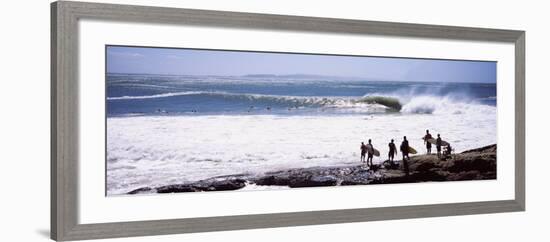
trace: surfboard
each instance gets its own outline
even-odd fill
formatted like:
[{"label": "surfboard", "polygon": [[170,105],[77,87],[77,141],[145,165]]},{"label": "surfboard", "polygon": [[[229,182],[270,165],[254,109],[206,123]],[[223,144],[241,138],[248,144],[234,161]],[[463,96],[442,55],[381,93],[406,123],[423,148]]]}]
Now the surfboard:
[{"label": "surfboard", "polygon": [[380,154],[379,150],[373,148],[374,153],[373,154],[374,156],[379,157],[380,155]]},{"label": "surfboard", "polygon": [[412,154],[416,154],[417,152],[415,149],[409,146],[408,149],[409,149],[409,153]]},{"label": "surfboard", "polygon": [[[436,145],[436,139],[432,138],[430,139],[427,140],[427,141],[432,144]],[[449,143],[443,140],[442,139],[441,144],[442,146],[446,146],[450,144]]]}]

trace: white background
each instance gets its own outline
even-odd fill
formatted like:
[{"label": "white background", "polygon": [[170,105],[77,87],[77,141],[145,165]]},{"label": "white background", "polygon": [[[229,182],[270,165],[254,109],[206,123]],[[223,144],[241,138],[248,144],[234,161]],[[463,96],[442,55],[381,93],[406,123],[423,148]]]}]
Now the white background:
[{"label": "white background", "polygon": [[[527,31],[527,212],[517,213],[482,215],[330,225],[177,235],[122,239],[115,241],[275,241],[300,239],[323,241],[347,240],[468,241],[522,240],[537,241],[547,241],[549,236],[545,232],[550,209],[547,174],[550,170],[549,161],[534,153],[545,150],[545,137],[548,133],[546,126],[548,122],[546,92],[550,86],[546,82],[550,37],[546,24],[550,19],[547,6],[524,2],[506,3],[502,1],[458,1],[454,3],[435,1],[385,1],[377,4],[364,1],[263,1],[187,1],[183,0],[163,1],[108,1],[115,2],[223,10],[362,19],[405,22],[432,23],[481,27],[522,29]],[[0,96],[1,114],[0,137],[2,193],[0,219],[3,228],[0,234],[3,241],[45,241],[49,232],[49,25],[49,1],[11,1],[3,4],[0,22],[2,26],[1,48],[2,92]]]},{"label": "white background", "polygon": [[[104,22],[100,21],[81,20],[79,36],[80,129],[79,168],[79,195],[80,223],[91,223],[166,219],[181,218],[306,211],[428,204],[514,199],[514,140],[507,137],[514,137],[514,65],[514,48],[511,44],[369,36],[346,36],[339,34],[304,33],[234,29]],[[396,184],[388,186],[355,186],[334,188],[292,189],[273,191],[210,193],[193,193],[147,196],[104,197],[105,186],[105,147],[104,97],[105,91],[105,44],[121,44],[141,46],[158,46],[225,49],[234,50],[253,50],[340,54],[482,60],[497,61],[498,111],[498,142],[499,147],[498,180],[445,183]]]}]

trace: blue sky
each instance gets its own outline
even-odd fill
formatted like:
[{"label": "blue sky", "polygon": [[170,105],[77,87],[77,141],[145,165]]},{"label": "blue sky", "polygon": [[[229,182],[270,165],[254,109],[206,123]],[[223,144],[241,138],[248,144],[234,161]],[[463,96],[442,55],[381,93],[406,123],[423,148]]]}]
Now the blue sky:
[{"label": "blue sky", "polygon": [[436,82],[473,82],[496,83],[496,62],[466,61],[396,58],[319,55],[230,51],[154,48],[107,46],[107,72],[114,73],[157,74],[182,75],[208,75],[237,76],[251,74],[273,74],[277,75],[296,74],[306,74],[363,78],[375,80]]}]

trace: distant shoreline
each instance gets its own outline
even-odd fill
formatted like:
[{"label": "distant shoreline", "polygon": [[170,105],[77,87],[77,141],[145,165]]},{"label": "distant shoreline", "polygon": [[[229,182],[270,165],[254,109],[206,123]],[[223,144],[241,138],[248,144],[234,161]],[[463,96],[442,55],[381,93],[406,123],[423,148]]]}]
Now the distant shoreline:
[{"label": "distant shoreline", "polygon": [[457,84],[491,84],[496,85],[496,82],[487,82],[463,81],[459,82],[455,81],[444,82],[426,81],[417,81],[399,80],[378,78],[366,77],[357,77],[335,76],[320,75],[310,74],[284,74],[280,75],[276,74],[256,74],[234,75],[209,75],[203,74],[199,75],[193,74],[171,74],[149,73],[106,73],[107,76],[112,75],[144,76],[153,76],[176,77],[217,77],[224,78],[222,77],[237,78],[251,78],[255,79],[260,78],[284,78],[307,79],[335,80],[359,81],[364,82],[383,82],[414,83],[434,83]]}]

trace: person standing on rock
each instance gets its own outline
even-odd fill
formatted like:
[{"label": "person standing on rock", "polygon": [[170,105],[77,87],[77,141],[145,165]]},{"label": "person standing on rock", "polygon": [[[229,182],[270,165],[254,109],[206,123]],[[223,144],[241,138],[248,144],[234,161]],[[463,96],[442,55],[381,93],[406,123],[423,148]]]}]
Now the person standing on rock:
[{"label": "person standing on rock", "polygon": [[442,140],[439,133],[438,135],[437,133],[436,145],[437,155],[439,159],[441,156],[441,152]]},{"label": "person standing on rock", "polygon": [[449,144],[447,144],[444,151],[443,152],[443,156],[445,159],[449,157],[449,158],[451,157],[452,149],[451,145]]},{"label": "person standing on rock", "polygon": [[401,144],[400,149],[402,153],[403,158],[402,160],[405,173],[408,177],[409,173],[408,161],[409,157],[409,144],[407,139],[405,135]]},{"label": "person standing on rock", "polygon": [[425,144],[427,149],[427,154],[431,154],[431,143],[428,141],[433,138],[431,134],[430,135],[429,130],[426,130],[426,134],[423,138]]},{"label": "person standing on rock", "polygon": [[397,154],[397,150],[393,139],[390,140],[392,141],[388,144],[389,148],[388,159],[391,165],[392,164],[393,166],[394,159],[394,155]]},{"label": "person standing on rock", "polygon": [[361,163],[364,163],[365,162],[365,158],[367,151],[367,146],[363,143],[365,142],[361,142],[360,151],[361,149]]},{"label": "person standing on rock", "polygon": [[366,144],[367,150],[367,160],[366,162],[369,167],[373,165],[372,160],[373,160],[374,152],[374,148],[371,142],[371,139],[369,139],[368,142],[367,146]]}]

